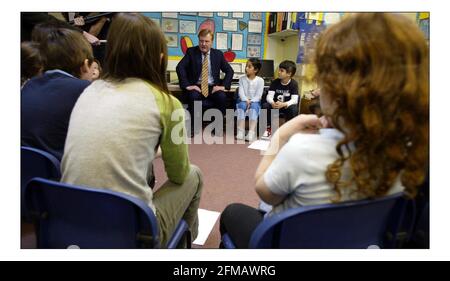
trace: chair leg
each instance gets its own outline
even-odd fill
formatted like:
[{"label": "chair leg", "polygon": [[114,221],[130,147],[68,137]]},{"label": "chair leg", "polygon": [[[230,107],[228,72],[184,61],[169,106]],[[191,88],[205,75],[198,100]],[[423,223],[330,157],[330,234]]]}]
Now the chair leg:
[{"label": "chair leg", "polygon": [[188,230],[185,235],[186,237],[186,247],[187,249],[191,249],[192,247],[192,243],[191,232]]}]

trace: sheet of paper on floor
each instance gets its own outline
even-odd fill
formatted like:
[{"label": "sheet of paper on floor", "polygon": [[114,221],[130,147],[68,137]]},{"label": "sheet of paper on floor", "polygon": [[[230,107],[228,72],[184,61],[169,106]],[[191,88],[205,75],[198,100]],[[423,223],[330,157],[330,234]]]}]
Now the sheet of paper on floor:
[{"label": "sheet of paper on floor", "polygon": [[220,212],[211,211],[203,209],[198,209],[199,225],[199,229],[197,238],[192,242],[193,244],[200,245],[204,245],[216,222],[220,214]]},{"label": "sheet of paper on floor", "polygon": [[268,140],[256,140],[248,146],[248,148],[253,149],[259,150],[266,151],[270,143],[270,141]]}]

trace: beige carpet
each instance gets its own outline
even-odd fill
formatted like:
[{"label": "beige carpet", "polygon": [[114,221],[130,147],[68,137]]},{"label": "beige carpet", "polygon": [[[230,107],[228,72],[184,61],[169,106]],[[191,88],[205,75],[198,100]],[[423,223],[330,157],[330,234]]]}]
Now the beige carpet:
[{"label": "beige carpet", "polygon": [[[204,184],[202,196],[199,208],[220,212],[229,204],[238,202],[257,207],[259,200],[254,188],[254,174],[261,158],[259,151],[247,148],[249,144],[234,144],[193,144],[189,145],[189,153],[191,163],[198,166],[202,171],[204,178]],[[193,245],[193,248],[218,248],[220,242],[219,223],[218,219],[204,246]],[[161,159],[155,160],[155,173],[157,180],[156,186],[158,187],[167,180]]]}]

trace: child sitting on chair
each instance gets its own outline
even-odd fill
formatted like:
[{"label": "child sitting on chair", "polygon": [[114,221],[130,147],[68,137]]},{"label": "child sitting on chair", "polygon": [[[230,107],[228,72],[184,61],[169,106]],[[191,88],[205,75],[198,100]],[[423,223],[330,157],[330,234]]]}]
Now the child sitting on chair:
[{"label": "child sitting on chair", "polygon": [[[346,18],[325,30],[318,39],[315,56],[318,84],[320,88],[320,105],[324,116],[320,118],[314,114],[297,116],[278,129],[271,138],[271,143],[256,172],[256,191],[260,198],[274,208],[266,215],[271,216],[301,206],[335,203],[344,201],[377,198],[400,192],[413,198],[426,177],[428,164],[429,130],[429,73],[428,46],[420,29],[409,19],[395,13],[361,13]],[[264,218],[264,212],[242,204],[231,204],[222,213],[220,225],[221,233],[227,233],[237,248],[246,248],[254,230]]]},{"label": "child sitting on chair", "polygon": [[236,139],[243,140],[245,133],[245,117],[247,113],[249,117],[249,130],[245,139],[252,143],[256,138],[256,127],[260,109],[260,102],[264,88],[264,80],[257,75],[261,68],[261,63],[259,59],[255,58],[251,58],[247,61],[245,71],[246,75],[239,78],[239,91],[238,89],[239,97],[236,105],[237,111],[237,118],[238,122]]},{"label": "child sitting on chair", "polygon": [[298,90],[298,83],[292,78],[295,74],[296,70],[296,64],[292,61],[286,60],[280,63],[278,71],[278,79],[276,79],[271,83],[266,100],[268,102],[263,105],[263,108],[267,109],[267,129],[262,137],[267,140],[272,133],[271,129],[272,119],[272,114],[278,121],[278,112],[283,113],[287,122],[298,115],[298,103],[299,99]]}]

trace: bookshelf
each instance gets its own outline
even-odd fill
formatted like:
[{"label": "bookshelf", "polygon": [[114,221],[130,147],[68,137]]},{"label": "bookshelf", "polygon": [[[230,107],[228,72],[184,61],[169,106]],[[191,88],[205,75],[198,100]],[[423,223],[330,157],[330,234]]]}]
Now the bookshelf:
[{"label": "bookshelf", "polygon": [[291,36],[298,35],[298,31],[299,27],[298,24],[302,13],[292,12],[271,12],[269,14],[267,26],[268,35],[271,37],[280,38],[282,39]]}]

